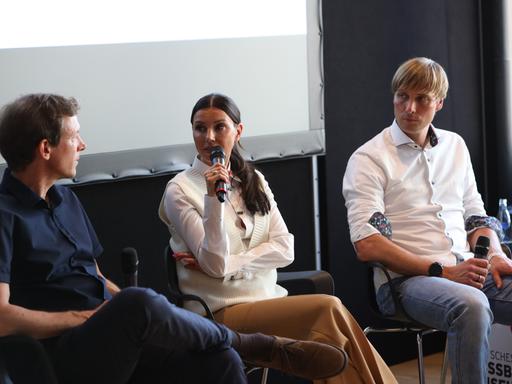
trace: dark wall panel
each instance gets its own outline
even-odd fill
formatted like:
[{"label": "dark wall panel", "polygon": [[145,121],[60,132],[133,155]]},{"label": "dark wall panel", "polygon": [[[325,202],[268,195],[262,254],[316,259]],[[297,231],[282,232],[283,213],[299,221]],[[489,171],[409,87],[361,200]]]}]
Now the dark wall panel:
[{"label": "dark wall panel", "polygon": [[509,35],[508,24],[512,22],[509,15],[509,0],[493,0],[489,1],[482,1],[482,34],[485,100],[485,128],[487,151],[486,155],[489,185],[488,198],[490,205],[490,213],[496,214],[498,198],[504,197],[509,199],[509,205],[512,197],[512,180],[509,176],[512,172],[512,111],[510,107],[512,103],[511,76],[512,64],[512,53],[508,46]]},{"label": "dark wall panel", "polygon": [[99,262],[103,274],[118,284],[123,285],[120,255],[122,248],[129,246],[137,249],[139,257],[139,286],[149,286],[162,293],[167,289],[163,267],[163,251],[169,237],[167,229],[158,217],[157,212],[162,194],[170,175],[162,176],[110,182],[73,187],[88,214],[102,244],[104,248],[104,252]]},{"label": "dark wall panel", "polygon": [[[338,295],[363,326],[374,320],[366,303],[366,282],[365,267],[357,260],[350,241],[345,209],[341,191],[343,174],[349,157],[354,150],[391,123],[393,118],[392,96],[390,89],[391,78],[398,65],[410,57],[427,56],[439,62],[447,71],[451,84],[451,88],[443,110],[439,113],[434,122],[437,127],[459,132],[467,140],[481,189],[483,185],[481,123],[480,68],[478,19],[478,2],[465,0],[393,1],[366,0],[358,1],[323,1],[326,138],[325,178],[326,220],[327,231],[325,239],[329,269],[335,279]],[[391,348],[386,348],[387,342],[383,341],[378,346],[390,362],[402,357]]]},{"label": "dark wall panel", "polygon": [[294,234],[295,248],[295,261],[289,266],[283,269],[287,271],[314,270],[315,266],[314,212],[313,207],[313,192],[311,158],[307,157],[274,162],[258,163],[257,167],[265,176],[272,190],[281,213],[290,232]]}]

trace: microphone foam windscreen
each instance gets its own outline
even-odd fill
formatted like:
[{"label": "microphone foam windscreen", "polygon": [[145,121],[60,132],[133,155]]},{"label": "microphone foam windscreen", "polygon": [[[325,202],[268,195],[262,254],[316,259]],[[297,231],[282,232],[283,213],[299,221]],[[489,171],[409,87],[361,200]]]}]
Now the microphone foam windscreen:
[{"label": "microphone foam windscreen", "polygon": [[484,236],[480,236],[477,240],[474,250],[474,254],[475,258],[484,259],[486,259],[489,251],[490,240],[488,237]]},{"label": "microphone foam windscreen", "polygon": [[225,159],[225,154],[223,148],[220,146],[216,146],[212,148],[210,154],[210,160],[213,164],[215,158],[221,159]]},{"label": "microphone foam windscreen", "polygon": [[132,274],[136,272],[138,267],[139,262],[137,252],[133,247],[127,247],[122,250],[121,255],[121,261],[123,273],[128,274]]},{"label": "microphone foam windscreen", "polygon": [[490,243],[490,239],[488,237],[484,236],[479,236],[479,239],[478,237],[476,245],[482,247],[489,247]]}]

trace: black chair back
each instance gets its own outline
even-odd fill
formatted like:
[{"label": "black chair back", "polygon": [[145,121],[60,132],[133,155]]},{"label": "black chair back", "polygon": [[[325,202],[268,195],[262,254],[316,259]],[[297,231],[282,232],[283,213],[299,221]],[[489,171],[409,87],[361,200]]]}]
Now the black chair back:
[{"label": "black chair back", "polygon": [[[429,329],[429,327],[413,319],[404,309],[400,299],[400,295],[394,284],[394,280],[390,276],[388,271],[383,264],[376,262],[368,262],[368,302],[373,312],[380,317],[384,319],[400,322],[409,327],[415,328],[422,328]],[[376,294],[374,282],[374,269],[380,269],[385,274],[387,282],[391,285],[391,290],[390,290],[394,305],[395,311],[393,315],[385,315],[381,312],[376,300]]]},{"label": "black chair back", "polygon": [[380,317],[385,317],[386,319],[400,321],[413,321],[405,312],[401,304],[398,292],[392,286],[391,293],[395,309],[394,315],[388,316],[383,315],[377,303],[376,296],[376,292],[374,282],[374,270],[377,268],[381,270],[385,273],[388,283],[392,285],[392,280],[386,268],[382,264],[375,262],[370,262],[367,269],[368,273],[367,275],[368,281],[368,302],[373,312]]}]

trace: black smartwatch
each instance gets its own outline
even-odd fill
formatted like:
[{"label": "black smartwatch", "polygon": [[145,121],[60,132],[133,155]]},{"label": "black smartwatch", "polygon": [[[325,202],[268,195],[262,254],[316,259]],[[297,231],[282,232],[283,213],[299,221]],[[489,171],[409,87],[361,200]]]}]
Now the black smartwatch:
[{"label": "black smartwatch", "polygon": [[438,262],[433,262],[429,267],[428,271],[428,275],[430,276],[437,277],[441,277],[443,272],[443,265]]}]

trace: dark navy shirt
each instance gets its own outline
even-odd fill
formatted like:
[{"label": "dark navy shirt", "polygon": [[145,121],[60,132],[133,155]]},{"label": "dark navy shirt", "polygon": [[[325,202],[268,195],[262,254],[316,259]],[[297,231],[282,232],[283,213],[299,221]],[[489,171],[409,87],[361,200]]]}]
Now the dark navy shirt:
[{"label": "dark navy shirt", "polygon": [[48,192],[49,204],[11,174],[10,170],[6,168],[0,187],[0,282],[10,283],[10,303],[31,309],[54,311],[92,309],[111,297],[106,287],[104,279],[97,275],[95,259],[104,251],[81,204],[75,194],[67,187],[54,185]]}]

